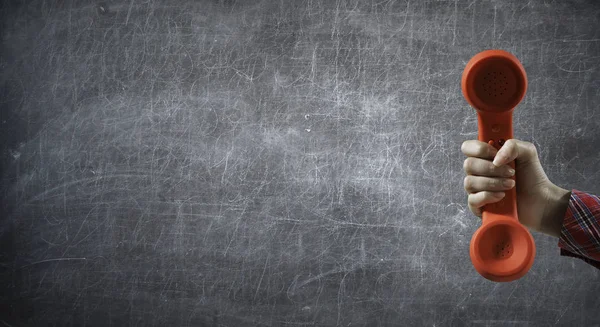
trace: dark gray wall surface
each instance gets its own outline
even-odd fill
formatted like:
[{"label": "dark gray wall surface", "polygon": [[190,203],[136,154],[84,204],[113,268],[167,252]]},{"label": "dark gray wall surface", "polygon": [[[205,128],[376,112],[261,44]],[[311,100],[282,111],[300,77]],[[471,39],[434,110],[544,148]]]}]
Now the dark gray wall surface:
[{"label": "dark gray wall surface", "polygon": [[469,58],[483,49],[500,48],[513,52],[522,62],[529,76],[529,92],[515,112],[515,137],[536,143],[549,179],[565,188],[600,193],[600,156],[597,150],[600,139],[600,3],[591,1],[146,1],[69,1],[1,2],[1,59],[2,213],[0,235],[1,323],[7,326],[36,325],[236,326],[253,325],[292,326],[320,325],[367,326],[388,325],[583,326],[600,325],[600,282],[598,270],[576,259],[560,257],[556,239],[535,233],[538,255],[529,275],[513,283],[488,282],[475,272],[468,256],[468,241],[481,222],[467,210],[463,181],[461,142],[477,137],[476,115],[460,94],[460,75]]}]

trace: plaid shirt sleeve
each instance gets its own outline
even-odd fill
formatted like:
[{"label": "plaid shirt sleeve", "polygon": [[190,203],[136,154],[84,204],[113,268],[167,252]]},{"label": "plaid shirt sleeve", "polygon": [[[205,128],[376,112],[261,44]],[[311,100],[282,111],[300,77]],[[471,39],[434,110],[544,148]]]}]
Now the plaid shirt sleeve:
[{"label": "plaid shirt sleeve", "polygon": [[578,258],[595,267],[600,269],[600,198],[594,195],[573,189],[570,198],[568,207],[564,217],[559,240],[558,245],[560,249],[560,255],[565,256]]}]

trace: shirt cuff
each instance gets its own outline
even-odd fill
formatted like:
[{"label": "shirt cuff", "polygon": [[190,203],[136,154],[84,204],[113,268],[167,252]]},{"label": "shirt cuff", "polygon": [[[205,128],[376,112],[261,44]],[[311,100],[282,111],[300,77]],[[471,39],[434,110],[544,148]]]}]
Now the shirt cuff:
[{"label": "shirt cuff", "polygon": [[561,233],[558,244],[561,256],[565,256],[578,258],[595,267],[600,269],[600,199],[596,196],[574,189],[573,188],[571,195],[561,228]]}]

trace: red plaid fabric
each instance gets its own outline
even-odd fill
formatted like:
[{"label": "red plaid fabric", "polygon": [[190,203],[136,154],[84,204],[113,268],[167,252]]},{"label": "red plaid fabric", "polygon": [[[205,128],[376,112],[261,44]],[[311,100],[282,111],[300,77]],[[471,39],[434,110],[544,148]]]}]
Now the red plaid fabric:
[{"label": "red plaid fabric", "polygon": [[561,256],[566,256],[578,258],[600,269],[600,197],[573,189],[571,195],[566,213],[562,224],[561,233],[558,244]]}]

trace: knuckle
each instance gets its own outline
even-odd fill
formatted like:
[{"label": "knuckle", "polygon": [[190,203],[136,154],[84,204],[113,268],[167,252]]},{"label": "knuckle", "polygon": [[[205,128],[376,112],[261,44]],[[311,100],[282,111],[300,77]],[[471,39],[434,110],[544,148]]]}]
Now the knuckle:
[{"label": "knuckle", "polygon": [[472,172],[473,160],[470,156],[469,158],[465,159],[463,164],[463,168],[465,172],[470,173]]},{"label": "knuckle", "polygon": [[468,203],[472,211],[476,208],[476,201],[475,196],[474,194],[470,194],[468,197]]},{"label": "knuckle", "polygon": [[489,189],[496,189],[499,185],[500,183],[498,179],[490,178],[489,178],[487,182]]},{"label": "knuckle", "polygon": [[536,146],[532,142],[517,140],[513,140],[515,145],[515,151],[517,146],[519,147],[518,152],[522,155],[525,160],[530,160],[534,159],[538,157],[538,154]]},{"label": "knuckle", "polygon": [[535,145],[533,143],[529,142],[524,142],[524,146],[527,150],[527,151],[533,155],[537,155],[537,149]]},{"label": "knuckle", "polygon": [[482,201],[484,201],[482,195],[484,195],[480,192],[478,193],[469,195],[469,204],[471,208],[472,211],[477,212],[482,205]]},{"label": "knuckle", "polygon": [[507,139],[503,146],[512,147],[517,145],[517,140],[513,139],[509,139],[508,141]]},{"label": "knuckle", "polygon": [[491,163],[485,165],[487,166],[487,171],[490,176],[496,175],[499,169],[490,162]]},{"label": "knuckle", "polygon": [[517,148],[518,144],[516,140],[512,139],[508,139],[503,146],[503,148],[506,148],[512,152],[513,151]]},{"label": "knuckle", "polygon": [[472,178],[471,176],[466,176],[463,182],[465,190],[470,193],[472,190],[473,183]]},{"label": "knuckle", "polygon": [[485,145],[484,143],[485,150],[484,150],[488,157],[493,157],[497,152],[498,148],[497,150],[494,146],[492,146],[486,143]]}]

